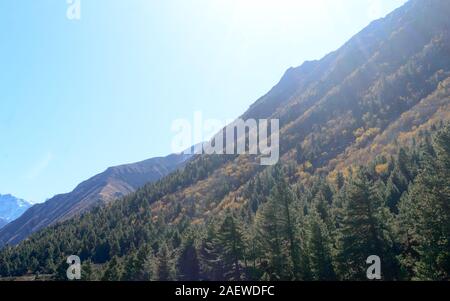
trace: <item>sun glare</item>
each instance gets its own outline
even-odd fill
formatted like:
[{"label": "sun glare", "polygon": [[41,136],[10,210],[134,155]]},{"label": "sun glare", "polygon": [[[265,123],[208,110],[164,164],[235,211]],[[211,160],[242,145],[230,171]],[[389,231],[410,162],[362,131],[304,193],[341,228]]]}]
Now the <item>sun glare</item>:
[{"label": "sun glare", "polygon": [[229,4],[231,5],[237,10],[250,14],[254,13],[261,14],[276,14],[288,12],[297,12],[303,10],[315,10],[319,8],[323,8],[326,0],[318,0],[314,1],[306,0],[248,0],[244,1],[236,0],[228,0]]},{"label": "sun glare", "polygon": [[247,0],[243,1],[239,0],[228,0],[219,2],[223,8],[229,10],[233,17],[233,25],[242,28],[250,27],[267,28],[271,29],[298,26],[301,20],[311,23],[310,21],[326,20],[330,18],[330,7],[334,7],[338,1],[322,0],[308,1],[310,0]]}]

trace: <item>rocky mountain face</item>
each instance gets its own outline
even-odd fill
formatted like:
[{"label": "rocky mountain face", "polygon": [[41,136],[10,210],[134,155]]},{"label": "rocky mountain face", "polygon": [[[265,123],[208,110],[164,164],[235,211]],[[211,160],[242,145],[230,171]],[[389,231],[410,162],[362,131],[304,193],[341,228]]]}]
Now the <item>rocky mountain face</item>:
[{"label": "rocky mountain face", "polygon": [[31,203],[21,199],[15,197],[9,194],[5,195],[0,195],[0,228],[4,226],[8,223],[16,219],[22,215],[30,206],[31,208]]}]

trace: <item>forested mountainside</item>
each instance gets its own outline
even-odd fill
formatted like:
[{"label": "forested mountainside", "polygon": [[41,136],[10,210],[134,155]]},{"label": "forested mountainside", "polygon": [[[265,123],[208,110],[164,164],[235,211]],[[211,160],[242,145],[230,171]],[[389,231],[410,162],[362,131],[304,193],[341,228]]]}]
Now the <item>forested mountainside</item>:
[{"label": "forested mountainside", "polygon": [[141,162],[113,167],[108,168],[106,171],[91,178],[77,186],[72,192],[55,196],[44,203],[35,205],[26,211],[23,215],[0,230],[0,246],[7,244],[17,244],[31,234],[41,229],[58,222],[66,220],[89,210],[96,206],[108,204],[113,201],[123,196],[130,194],[147,183],[155,181],[183,166],[183,165],[190,155],[178,154],[174,154],[166,157],[149,159]]},{"label": "forested mountainside", "polygon": [[153,184],[149,184],[110,206],[101,208],[36,233],[16,247],[5,247],[0,254],[0,276],[17,276],[29,273],[54,274],[56,278],[65,276],[67,255],[81,256],[84,279],[123,280],[351,280],[366,279],[367,257],[374,254],[381,258],[383,279],[407,280],[412,279],[441,280],[450,278],[450,211],[448,205],[450,198],[450,109],[450,2],[443,0],[412,0],[386,17],[371,24],[338,50],[319,60],[288,70],[279,83],[244,114],[243,118],[280,118],[281,163],[272,167],[259,166],[257,156],[196,156],[182,169]]}]

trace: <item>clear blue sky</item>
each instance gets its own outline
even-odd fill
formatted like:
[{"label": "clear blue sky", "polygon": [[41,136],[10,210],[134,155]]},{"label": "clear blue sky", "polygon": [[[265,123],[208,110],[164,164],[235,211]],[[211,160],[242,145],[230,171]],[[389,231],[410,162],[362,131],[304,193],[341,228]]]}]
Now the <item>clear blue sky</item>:
[{"label": "clear blue sky", "polygon": [[57,193],[69,192],[80,182],[111,166],[168,154],[171,150],[171,124],[174,119],[183,118],[193,119],[194,111],[202,111],[204,118],[228,119],[239,116],[259,97],[267,92],[280,78],[287,68],[300,65],[305,60],[317,59],[340,46],[374,19],[382,17],[406,0],[284,0],[81,0],[81,20],[71,21],[66,18],[67,0],[1,0],[0,7],[0,194],[10,193],[34,202],[41,202]]}]

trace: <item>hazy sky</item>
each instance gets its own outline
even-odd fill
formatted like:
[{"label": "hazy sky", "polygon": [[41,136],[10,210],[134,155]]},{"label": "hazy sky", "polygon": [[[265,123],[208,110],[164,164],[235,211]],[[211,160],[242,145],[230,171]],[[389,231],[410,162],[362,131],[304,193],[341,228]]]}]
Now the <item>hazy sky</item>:
[{"label": "hazy sky", "polygon": [[181,118],[193,119],[194,111],[201,111],[204,118],[228,119],[238,117],[258,98],[276,84],[287,68],[300,65],[305,60],[318,59],[337,48],[369,23],[403,4],[406,0],[272,0],[81,0],[81,20],[67,19],[68,0],[1,0],[0,9],[0,194],[10,193],[34,202],[40,202],[58,193],[69,192],[80,182],[114,165],[133,162],[170,153],[174,134],[171,130],[172,121]]}]

